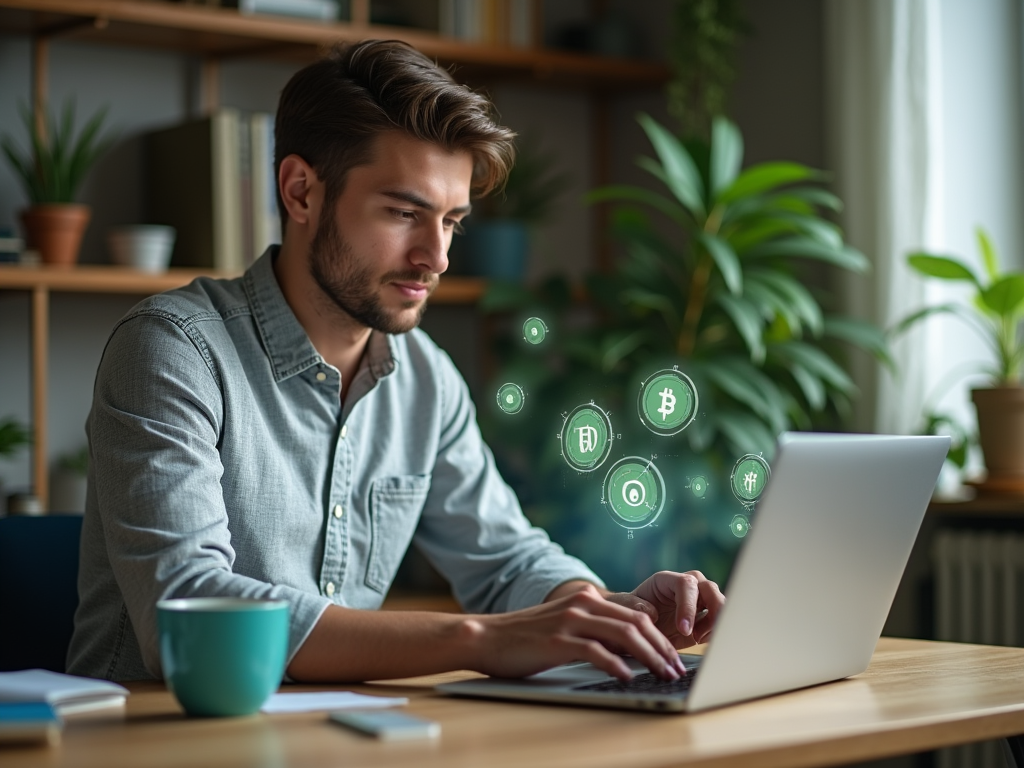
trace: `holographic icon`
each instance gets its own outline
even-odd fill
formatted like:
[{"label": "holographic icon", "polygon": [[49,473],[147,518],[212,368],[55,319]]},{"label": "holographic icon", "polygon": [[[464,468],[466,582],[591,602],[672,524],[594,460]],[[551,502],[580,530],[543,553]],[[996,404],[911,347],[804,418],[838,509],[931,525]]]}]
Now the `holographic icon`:
[{"label": "holographic icon", "polygon": [[657,519],[664,507],[666,492],[664,479],[652,460],[633,456],[621,459],[612,465],[605,477],[603,486],[602,501],[614,521],[622,527],[632,530],[649,526]]},{"label": "holographic icon", "polygon": [[566,417],[559,435],[563,456],[569,465],[581,472],[588,472],[598,468],[608,457],[614,437],[609,416],[592,402],[578,406]]},{"label": "holographic icon", "polygon": [[730,483],[733,493],[740,502],[746,506],[752,506],[762,495],[770,476],[770,469],[766,460],[758,454],[747,454],[739,459],[735,465],[730,479]]},{"label": "holographic icon", "polygon": [[697,412],[698,398],[696,387],[688,376],[675,368],[656,371],[641,384],[638,400],[638,409],[641,421],[646,427],[656,434],[666,436],[678,434],[692,422]]},{"label": "holographic icon", "polygon": [[519,413],[523,408],[525,400],[525,394],[523,390],[519,385],[512,383],[506,383],[501,386],[497,393],[497,405],[507,414],[513,415]]},{"label": "holographic icon", "polygon": [[705,477],[700,475],[691,479],[688,485],[686,486],[696,498],[703,499],[707,492],[707,481]]},{"label": "holographic icon", "polygon": [[535,317],[531,317],[524,322],[523,329],[524,338],[529,344],[538,345],[542,343],[546,337],[548,330],[545,323],[539,318]]},{"label": "holographic icon", "polygon": [[750,530],[750,522],[746,515],[737,514],[731,521],[729,527],[734,536],[738,538],[744,538]]}]

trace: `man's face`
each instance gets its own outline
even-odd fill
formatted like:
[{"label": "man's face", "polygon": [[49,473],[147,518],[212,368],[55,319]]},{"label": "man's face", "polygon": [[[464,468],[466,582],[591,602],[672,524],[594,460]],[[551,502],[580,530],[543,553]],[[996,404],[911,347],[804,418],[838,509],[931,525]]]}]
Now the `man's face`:
[{"label": "man's face", "polygon": [[333,206],[323,207],[311,245],[309,266],[312,277],[330,302],[362,325],[386,333],[405,333],[416,326],[423,314],[428,296],[436,288],[439,275],[448,268],[447,253],[454,231],[468,211],[473,159],[468,152],[450,153],[434,144],[422,142],[397,131],[381,135],[374,143],[371,163],[350,169],[342,194]]}]

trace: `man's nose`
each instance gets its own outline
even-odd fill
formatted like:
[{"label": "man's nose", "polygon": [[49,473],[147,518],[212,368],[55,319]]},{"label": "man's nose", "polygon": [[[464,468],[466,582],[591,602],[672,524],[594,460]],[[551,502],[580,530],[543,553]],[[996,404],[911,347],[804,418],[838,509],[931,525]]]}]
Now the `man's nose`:
[{"label": "man's nose", "polygon": [[450,232],[446,230],[442,222],[425,228],[412,256],[415,266],[427,269],[432,272],[439,274],[445,272],[449,264],[447,252],[450,242]]}]

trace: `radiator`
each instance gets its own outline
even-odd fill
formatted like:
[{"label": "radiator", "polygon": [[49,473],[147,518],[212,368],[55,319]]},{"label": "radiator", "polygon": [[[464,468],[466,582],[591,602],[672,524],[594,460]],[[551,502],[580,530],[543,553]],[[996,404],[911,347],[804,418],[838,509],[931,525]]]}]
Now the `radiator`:
[{"label": "radiator", "polygon": [[[936,638],[940,640],[997,645],[1024,646],[1024,613],[1021,603],[1024,598],[1024,535],[1015,533],[947,530],[937,532],[933,541],[932,556],[935,578],[935,610]],[[937,752],[937,768],[1002,768],[1006,766],[1001,743],[989,741]]]}]

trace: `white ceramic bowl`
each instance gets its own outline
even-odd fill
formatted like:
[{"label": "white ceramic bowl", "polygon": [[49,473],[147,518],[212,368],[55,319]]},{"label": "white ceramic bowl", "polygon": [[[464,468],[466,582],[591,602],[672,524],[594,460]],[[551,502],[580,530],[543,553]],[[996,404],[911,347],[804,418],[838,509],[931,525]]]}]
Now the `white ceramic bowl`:
[{"label": "white ceramic bowl", "polygon": [[165,271],[169,264],[176,234],[174,227],[159,225],[130,225],[111,229],[108,233],[108,243],[114,263],[135,268],[145,272],[156,273]]}]

